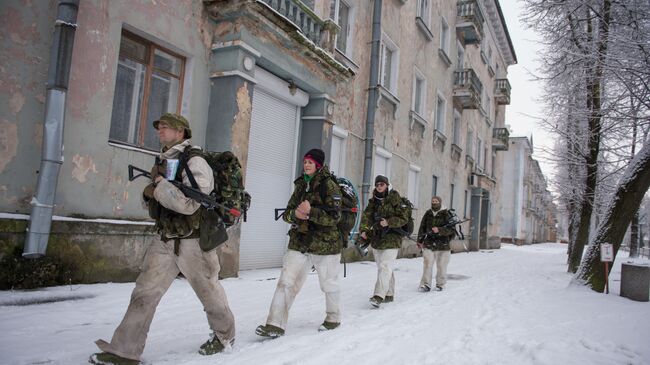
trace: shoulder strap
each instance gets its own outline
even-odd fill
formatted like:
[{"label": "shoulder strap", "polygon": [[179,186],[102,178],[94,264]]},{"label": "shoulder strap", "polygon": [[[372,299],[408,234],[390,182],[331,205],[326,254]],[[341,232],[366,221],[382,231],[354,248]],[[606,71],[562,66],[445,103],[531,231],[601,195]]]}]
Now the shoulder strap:
[{"label": "shoulder strap", "polygon": [[191,185],[194,189],[198,189],[199,188],[197,183],[187,163],[191,157],[190,152],[192,148],[192,146],[187,146],[184,150],[181,155],[180,162],[181,167],[185,172]]}]

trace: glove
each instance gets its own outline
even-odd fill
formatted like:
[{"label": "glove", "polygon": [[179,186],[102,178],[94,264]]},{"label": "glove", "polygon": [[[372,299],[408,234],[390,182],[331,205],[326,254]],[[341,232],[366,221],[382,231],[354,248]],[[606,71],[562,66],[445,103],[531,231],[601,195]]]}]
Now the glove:
[{"label": "glove", "polygon": [[154,164],[151,170],[151,177],[152,181],[155,181],[156,177],[159,176],[165,177],[166,170],[165,161],[162,161],[164,162],[157,164],[159,163]]},{"label": "glove", "polygon": [[154,198],[154,194],[155,186],[153,183],[149,183],[144,189],[143,192],[143,199],[147,202],[152,199]]}]

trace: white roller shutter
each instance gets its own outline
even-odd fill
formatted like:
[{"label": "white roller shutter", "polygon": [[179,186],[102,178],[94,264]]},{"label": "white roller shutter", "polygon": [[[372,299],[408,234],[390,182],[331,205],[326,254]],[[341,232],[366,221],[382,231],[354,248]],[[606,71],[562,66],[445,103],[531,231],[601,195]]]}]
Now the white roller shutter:
[{"label": "white roller shutter", "polygon": [[[247,217],[247,222],[242,225],[240,245],[240,269],[280,267],[287,248],[288,238],[287,233],[289,226],[281,220],[274,221],[274,208],[285,208],[292,192],[297,145],[297,132],[300,108],[289,96],[282,95],[272,90],[289,90],[281,80],[259,69],[256,76],[260,82],[254,89],[249,140],[248,159],[246,169],[246,188],[252,197],[252,204]],[[307,99],[306,94],[298,90],[302,98],[298,103],[305,105]]]}]

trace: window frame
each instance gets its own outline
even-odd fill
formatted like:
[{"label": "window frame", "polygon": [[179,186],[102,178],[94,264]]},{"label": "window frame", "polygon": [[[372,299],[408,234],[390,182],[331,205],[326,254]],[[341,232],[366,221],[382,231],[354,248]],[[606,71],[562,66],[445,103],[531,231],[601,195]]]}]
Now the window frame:
[{"label": "window frame", "polygon": [[[435,119],[434,123],[436,131],[445,136],[445,129],[447,109],[447,100],[439,90],[436,94],[436,100]],[[440,108],[440,101],[442,101],[442,108]],[[442,110],[442,116],[440,114]]]},{"label": "window frame", "polygon": [[[139,128],[135,143],[122,140],[112,139],[110,135],[110,129],[112,126],[112,114],[109,126],[108,143],[119,145],[128,146],[149,151],[158,151],[145,145],[145,134],[148,126],[147,117],[149,109],[149,100],[151,92],[151,86],[154,70],[158,73],[178,80],[178,93],[175,113],[180,114],[182,106],[186,69],[189,60],[184,56],[165,47],[155,42],[138,35],[126,29],[122,29],[120,37],[119,49],[122,45],[123,39],[126,38],[133,42],[144,46],[146,53],[144,59],[139,59],[122,54],[118,48],[118,56],[117,63],[119,66],[121,56],[135,63],[145,66],[145,72],[143,84],[143,91],[141,100],[139,121],[134,122],[139,125]],[[155,56],[156,49],[177,58],[180,62],[180,68],[179,75],[173,74],[154,66]],[[116,79],[113,90],[114,95],[117,87],[117,70],[116,72]],[[131,121],[129,121],[129,127],[131,127]],[[112,110],[114,101],[114,99],[111,108]]]},{"label": "window frame", "polygon": [[[408,174],[408,189],[407,194],[408,198],[414,206],[416,208],[420,205],[418,204],[420,191],[419,186],[421,172],[421,168],[416,165],[410,164]],[[411,191],[411,181],[412,175],[415,179],[413,186],[415,191]]]},{"label": "window frame", "polygon": [[437,190],[438,180],[438,176],[434,175],[432,175],[432,197],[435,196],[437,196]]},{"label": "window frame", "polygon": [[[332,129],[332,136],[330,156],[330,167],[335,174],[339,176],[344,176],[345,174],[347,146],[347,139],[349,132],[343,128],[334,125]],[[331,158],[333,154],[334,140],[336,138],[341,140],[340,148],[339,152],[340,152],[338,164],[338,171],[333,171],[335,170],[332,164]]]},{"label": "window frame", "polygon": [[354,24],[354,12],[355,8],[349,1],[341,0],[332,0],[332,4],[334,4],[334,14],[331,14],[332,10],[330,7],[330,19],[340,27],[341,27],[341,32],[344,31],[339,23],[340,8],[342,4],[348,8],[347,26],[347,30],[345,40],[345,50],[340,49],[338,46],[339,38],[342,34],[338,33],[334,42],[335,49],[347,57],[351,59],[353,47],[351,40],[353,39],[352,34],[352,28]]},{"label": "window frame", "polygon": [[[427,83],[426,76],[416,67],[414,67],[413,86],[411,110],[418,114],[420,117],[424,118],[426,114],[426,105]],[[417,95],[417,86],[418,80],[422,82],[420,90],[420,95]],[[420,110],[416,109],[416,102],[419,102]]]},{"label": "window frame", "polygon": [[439,47],[448,57],[450,53],[451,39],[451,34],[449,24],[444,16],[441,16],[440,31],[440,38]]},{"label": "window frame", "polygon": [[[397,88],[399,64],[399,48],[395,42],[383,31],[382,35],[380,51],[381,59],[379,83],[394,96],[398,96],[398,88]],[[386,69],[386,51],[388,48],[392,53],[390,68],[390,74],[389,85],[384,84]]]}]

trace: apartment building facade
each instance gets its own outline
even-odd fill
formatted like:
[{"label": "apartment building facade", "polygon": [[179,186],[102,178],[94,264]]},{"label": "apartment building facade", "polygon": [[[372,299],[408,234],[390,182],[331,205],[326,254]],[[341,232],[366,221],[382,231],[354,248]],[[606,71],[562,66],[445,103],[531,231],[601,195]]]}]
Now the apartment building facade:
[{"label": "apartment building facade", "polygon": [[[145,248],[155,235],[139,199],[144,182],[128,181],[126,165],[150,166],[158,147],[151,121],[168,110],[189,118],[196,143],[210,150],[232,150],[243,163],[246,186],[254,198],[247,222],[230,230],[230,240],[220,248],[223,276],[235,276],[240,269],[278,267],[286,248],[286,224],[273,221],[273,209],[286,205],[294,179],[300,171],[300,156],[314,146],[326,150],[329,167],[338,175],[348,177],[363,192],[365,175],[386,174],[394,187],[414,203],[417,224],[428,207],[431,196],[438,195],[461,216],[473,219],[464,226],[469,239],[454,242],[454,250],[476,250],[499,245],[499,178],[502,168],[501,155],[508,147],[504,116],[511,97],[506,69],[517,60],[498,1],[366,0],[281,1],[218,0],[163,2],[79,0],[63,134],[65,144],[56,193],[48,253],[74,251],[87,268],[85,280],[132,280]],[[46,100],[44,92],[57,0],[27,3],[11,0],[1,4],[0,15],[10,26],[0,44],[4,67],[0,71],[5,82],[0,108],[4,116],[2,145],[7,156],[0,168],[3,196],[0,202],[3,223],[1,255],[22,244],[38,178]],[[368,136],[369,105],[374,109],[374,132]],[[372,60],[373,22],[376,30],[377,57]],[[363,173],[369,157],[371,172]],[[369,156],[366,141],[373,137]]]},{"label": "apartment building facade", "polygon": [[521,244],[526,244],[557,241],[558,231],[557,208],[552,200],[552,196],[547,187],[546,179],[542,172],[538,161],[532,158],[533,146],[531,139],[527,137],[510,137],[510,149],[504,154],[504,176],[510,176],[501,183],[501,214],[503,218],[500,235],[502,242]]}]

